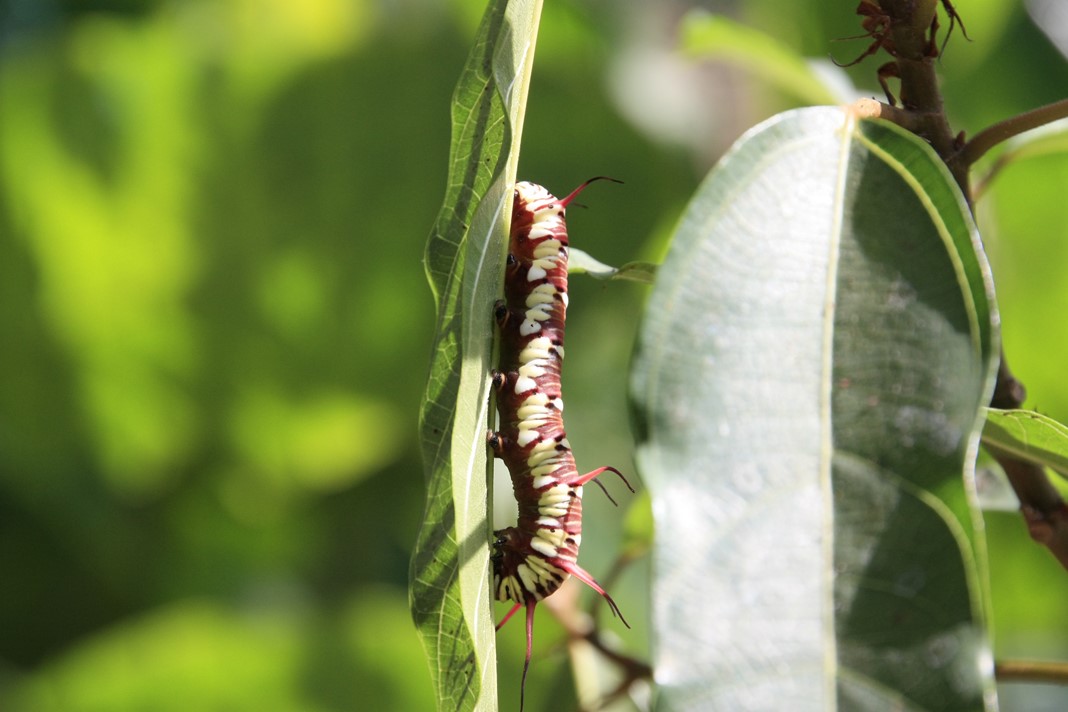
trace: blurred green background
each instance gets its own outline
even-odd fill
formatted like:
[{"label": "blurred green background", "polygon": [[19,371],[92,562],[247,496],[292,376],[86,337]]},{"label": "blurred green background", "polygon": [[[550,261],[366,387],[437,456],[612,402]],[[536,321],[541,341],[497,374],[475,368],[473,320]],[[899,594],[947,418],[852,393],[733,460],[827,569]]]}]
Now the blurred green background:
[{"label": "blurred green background", "polygon": [[[484,3],[471,0],[1,0],[0,5],[0,710],[407,710],[432,708],[429,674],[407,612],[407,562],[423,506],[423,477],[416,446],[416,415],[429,356],[433,310],[421,263],[423,245],[443,194],[449,138],[449,99]],[[607,263],[659,258],[674,221],[705,171],[739,133],[792,101],[735,65],[684,60],[674,51],[679,20],[694,2],[552,1],[544,10],[520,173],[560,194],[591,175],[612,175],[628,183],[590,191],[570,217],[575,243]],[[995,265],[1009,357],[1043,413],[1068,421],[1063,315],[1068,309],[1068,161],[1053,155],[1008,167],[980,206]],[[955,34],[942,67],[951,119],[968,131],[1064,95],[1068,84],[1065,60],[1020,5],[978,0],[958,3],[973,42]],[[575,279],[568,347],[569,432],[581,464],[610,462],[631,473],[625,375],[644,288]],[[989,515],[997,654],[1068,657],[1068,575],[1029,540],[1016,514]],[[867,43],[828,43],[859,32],[854,2],[697,2],[727,13],[809,56],[852,59]],[[527,700],[535,710],[566,686],[567,671],[550,617],[542,613]],[[622,513],[591,496],[583,566],[600,576],[618,548]],[[639,654],[645,645],[643,569],[629,572],[616,596],[637,628],[623,644]],[[521,625],[501,636],[502,690],[517,690],[522,661]],[[1058,689],[1014,686],[1007,694],[1034,704],[1057,704]],[[874,87],[874,59],[849,71],[861,86]]]}]

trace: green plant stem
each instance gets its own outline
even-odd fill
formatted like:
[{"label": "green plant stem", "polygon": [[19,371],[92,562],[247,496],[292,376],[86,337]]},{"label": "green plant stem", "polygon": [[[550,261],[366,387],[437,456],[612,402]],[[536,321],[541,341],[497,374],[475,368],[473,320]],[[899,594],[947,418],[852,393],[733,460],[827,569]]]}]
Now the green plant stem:
[{"label": "green plant stem", "polygon": [[1024,132],[1043,126],[1057,120],[1068,117],[1068,98],[1023,113],[997,123],[979,132],[952,158],[952,162],[961,164],[965,169],[969,168],[994,146]]}]

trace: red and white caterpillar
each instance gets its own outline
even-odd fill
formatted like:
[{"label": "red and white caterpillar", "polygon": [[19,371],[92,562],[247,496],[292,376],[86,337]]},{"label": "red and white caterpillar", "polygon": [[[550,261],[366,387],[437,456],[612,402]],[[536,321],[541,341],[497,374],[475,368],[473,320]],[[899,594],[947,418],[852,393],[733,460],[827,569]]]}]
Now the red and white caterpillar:
[{"label": "red and white caterpillar", "polygon": [[616,615],[627,624],[613,599],[577,562],[581,533],[582,486],[607,470],[623,476],[610,466],[579,475],[563,425],[560,380],[568,290],[568,237],[564,218],[566,206],[597,177],[585,182],[563,199],[557,199],[541,186],[521,181],[515,188],[504,299],[496,304],[495,315],[501,334],[500,368],[492,373],[501,430],[489,434],[490,448],[508,467],[518,508],[517,525],[496,531],[491,559],[497,600],[516,602],[497,627],[498,631],[523,605],[526,609],[526,655],[523,674],[523,690],[531,656],[535,604],[553,593],[572,575],[602,595]]}]

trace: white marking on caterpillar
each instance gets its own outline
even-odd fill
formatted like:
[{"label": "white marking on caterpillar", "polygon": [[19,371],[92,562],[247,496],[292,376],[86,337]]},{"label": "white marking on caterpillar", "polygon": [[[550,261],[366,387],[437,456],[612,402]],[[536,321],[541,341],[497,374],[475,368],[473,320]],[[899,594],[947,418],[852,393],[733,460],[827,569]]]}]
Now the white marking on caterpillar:
[{"label": "white marking on caterpillar", "polygon": [[525,316],[529,319],[540,321],[548,320],[551,317],[552,303],[542,303],[531,307],[525,312]]},{"label": "white marking on caterpillar", "polygon": [[521,376],[525,376],[531,378],[536,378],[544,375],[546,371],[541,365],[542,361],[539,360],[521,365],[518,371]]},{"label": "white marking on caterpillar", "polygon": [[540,432],[536,429],[525,429],[520,431],[516,441],[519,446],[524,448],[531,443],[540,438]]},{"label": "white marking on caterpillar", "polygon": [[557,553],[557,548],[550,543],[543,537],[541,536],[540,531],[531,539],[530,545],[532,549],[546,557],[556,557]]},{"label": "white marking on caterpillar", "polygon": [[540,359],[548,360],[552,355],[552,351],[554,348],[550,339],[543,336],[530,340],[523,348],[519,356],[520,363],[525,363]]}]

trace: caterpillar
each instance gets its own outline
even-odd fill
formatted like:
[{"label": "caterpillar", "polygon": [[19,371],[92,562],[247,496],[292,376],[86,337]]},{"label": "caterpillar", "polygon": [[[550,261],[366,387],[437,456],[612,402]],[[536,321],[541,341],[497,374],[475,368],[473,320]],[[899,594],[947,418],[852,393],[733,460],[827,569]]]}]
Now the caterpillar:
[{"label": "caterpillar", "polygon": [[495,304],[494,315],[500,331],[500,368],[490,373],[497,403],[500,431],[488,433],[489,447],[507,465],[518,507],[517,525],[496,531],[491,558],[496,599],[515,603],[497,626],[497,631],[521,608],[526,607],[526,650],[521,689],[521,711],[531,656],[535,604],[556,591],[572,575],[604,597],[614,614],[627,624],[614,600],[596,580],[576,563],[581,537],[581,488],[590,481],[605,489],[595,478],[607,471],[617,474],[633,493],[634,489],[614,467],[602,467],[580,475],[563,427],[560,377],[564,350],[564,332],[568,293],[568,240],[564,210],[588,184],[606,177],[595,177],[583,183],[565,198],[558,199],[541,186],[526,182],[516,183],[503,298]]}]

